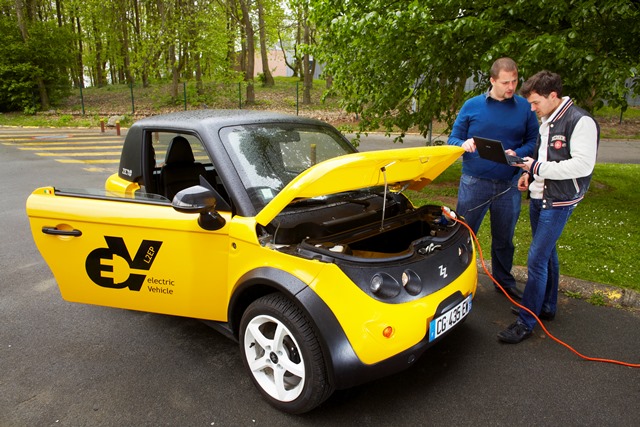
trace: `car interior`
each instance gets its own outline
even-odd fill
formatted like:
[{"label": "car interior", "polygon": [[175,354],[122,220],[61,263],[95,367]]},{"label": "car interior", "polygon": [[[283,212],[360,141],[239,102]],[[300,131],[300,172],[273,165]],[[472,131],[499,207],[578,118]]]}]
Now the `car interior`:
[{"label": "car interior", "polygon": [[[217,210],[232,211],[228,195],[213,165],[201,145],[200,141],[195,136],[170,133],[155,132],[152,139],[152,144],[147,144],[147,167],[151,172],[144,183],[145,192],[160,195],[171,201],[178,192],[192,186],[200,185],[200,176],[204,177],[215,189],[219,196]],[[164,161],[157,161],[164,158]]]},{"label": "car interior", "polygon": [[166,152],[165,161],[160,170],[160,181],[163,193],[171,201],[177,192],[186,188],[199,184],[199,175],[206,176],[205,166],[201,162],[196,162],[193,153],[191,146],[185,137],[178,135],[171,140]]}]

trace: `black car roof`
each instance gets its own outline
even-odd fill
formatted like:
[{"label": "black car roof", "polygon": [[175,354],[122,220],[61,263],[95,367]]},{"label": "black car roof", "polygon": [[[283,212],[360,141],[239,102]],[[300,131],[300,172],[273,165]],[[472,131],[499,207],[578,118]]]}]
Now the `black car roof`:
[{"label": "black car roof", "polygon": [[118,174],[121,178],[131,182],[138,181],[142,176],[143,170],[142,166],[144,156],[142,148],[144,130],[149,128],[168,131],[196,133],[210,142],[215,140],[220,128],[237,125],[263,123],[293,123],[320,126],[330,126],[322,121],[310,118],[274,112],[250,110],[190,110],[152,116],[138,120],[129,128],[124,144]]},{"label": "black car roof", "polygon": [[194,129],[205,127],[209,129],[241,124],[267,122],[282,122],[303,123],[321,125],[327,124],[315,119],[274,112],[249,110],[190,110],[148,117],[140,120],[133,124],[132,128],[137,126],[148,127],[163,127],[169,129],[175,128],[184,129]]}]

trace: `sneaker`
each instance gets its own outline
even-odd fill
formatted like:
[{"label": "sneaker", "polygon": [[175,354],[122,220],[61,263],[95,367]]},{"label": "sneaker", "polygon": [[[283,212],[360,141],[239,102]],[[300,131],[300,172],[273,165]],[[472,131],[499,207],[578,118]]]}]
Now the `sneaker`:
[{"label": "sneaker", "polygon": [[508,343],[516,344],[531,336],[532,330],[526,327],[523,323],[517,321],[512,324],[506,329],[497,335],[499,340]]}]

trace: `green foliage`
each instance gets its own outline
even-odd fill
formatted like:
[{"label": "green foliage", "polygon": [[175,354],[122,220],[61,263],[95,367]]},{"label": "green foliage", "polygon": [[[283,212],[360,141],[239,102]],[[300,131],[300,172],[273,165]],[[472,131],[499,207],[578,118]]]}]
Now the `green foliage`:
[{"label": "green foliage", "polygon": [[580,292],[570,291],[566,290],[568,291],[564,291],[564,293],[567,297],[575,299],[582,299],[582,295]]},{"label": "green foliage", "polygon": [[7,19],[0,17],[0,111],[6,111],[25,110],[30,107],[33,108],[34,101],[33,98],[34,83],[32,77],[37,71],[33,64],[26,62],[28,55],[27,47],[23,42],[18,29],[14,24]]},{"label": "green foliage", "polygon": [[[564,0],[552,2],[533,2],[525,0],[512,0],[498,3],[488,0],[469,2],[442,0],[401,0],[390,3],[385,0],[354,0],[346,3],[338,0],[313,0],[314,20],[323,29],[314,52],[316,57],[327,64],[326,72],[334,77],[333,90],[344,97],[344,106],[348,111],[362,114],[362,130],[380,127],[405,130],[416,125],[424,134],[433,119],[451,124],[459,107],[465,99],[464,86],[469,77],[477,83],[476,93],[488,89],[488,71],[493,61],[502,56],[510,56],[519,63],[521,77],[526,77],[542,69],[550,69],[564,76],[565,93],[570,95],[582,106],[590,110],[601,106],[604,99],[613,107],[626,106],[625,94],[632,90],[639,94],[640,46],[640,10],[638,2],[631,0],[614,0],[606,3],[589,0]],[[631,78],[632,88],[624,86]]]},{"label": "green foliage", "polygon": [[70,84],[67,75],[67,68],[72,59],[69,49],[64,48],[72,42],[71,34],[63,28],[58,28],[54,23],[42,22],[32,23],[29,27],[29,38],[24,42],[16,23],[4,16],[0,16],[0,111],[12,111],[21,110],[27,113],[32,113],[39,109],[39,98],[37,82],[40,80],[46,87],[50,102],[54,104],[68,94]]},{"label": "green foliage", "polygon": [[64,114],[59,117],[58,121],[61,127],[62,126],[67,126],[72,122],[73,118],[72,116],[68,114]]},{"label": "green foliage", "polygon": [[605,295],[601,292],[600,291],[596,291],[588,298],[588,302],[593,305],[598,306],[606,306],[607,304],[607,299]]},{"label": "green foliage", "polygon": [[[640,220],[634,208],[640,204],[640,194],[635,187],[640,177],[640,165],[597,164],[590,189],[585,198],[574,211],[557,245],[559,255],[561,274],[589,281],[614,285],[640,291],[640,284],[637,273],[640,268],[637,254],[640,250]],[[412,200],[419,205],[435,202],[454,207],[457,196],[457,186],[461,172],[461,162],[456,163],[420,192],[411,195]],[[527,252],[531,242],[531,232],[527,202],[523,200],[522,211],[516,229],[514,242],[517,247],[513,264],[527,266]],[[490,257],[490,215],[487,215],[478,233],[478,237],[485,257]]]}]

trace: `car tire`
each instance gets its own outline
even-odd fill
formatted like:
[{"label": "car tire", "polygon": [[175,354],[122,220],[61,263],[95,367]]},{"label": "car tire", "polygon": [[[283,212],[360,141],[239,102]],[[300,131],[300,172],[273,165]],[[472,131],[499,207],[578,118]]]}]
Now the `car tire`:
[{"label": "car tire", "polygon": [[250,374],[251,379],[266,400],[272,405],[280,410],[290,413],[299,414],[312,410],[329,397],[333,390],[329,383],[322,350],[313,327],[303,311],[284,295],[275,293],[260,298],[252,303],[242,315],[239,343],[244,363]]}]

